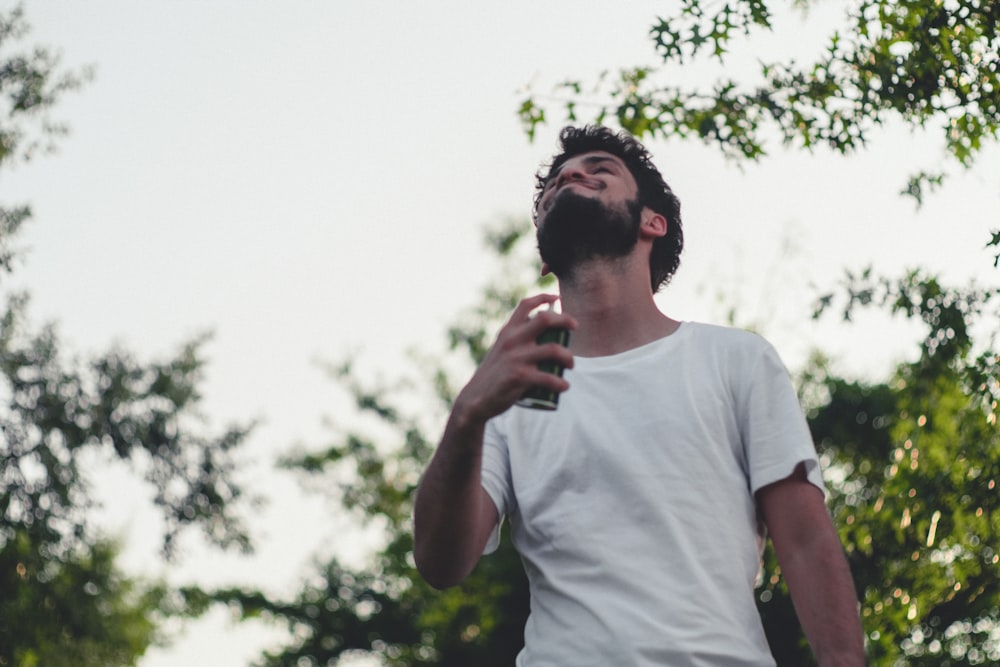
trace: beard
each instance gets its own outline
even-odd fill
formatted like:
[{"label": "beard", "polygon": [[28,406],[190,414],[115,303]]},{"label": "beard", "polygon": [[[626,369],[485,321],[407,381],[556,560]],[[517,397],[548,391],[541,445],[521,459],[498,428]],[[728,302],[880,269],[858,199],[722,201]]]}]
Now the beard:
[{"label": "beard", "polygon": [[615,207],[609,206],[597,199],[583,196],[568,190],[559,194],[546,213],[537,230],[537,240],[540,256],[552,273],[562,280],[570,279],[574,271],[584,263],[597,259],[614,260],[628,255],[636,245],[641,221],[642,205],[636,200],[628,201],[623,205]]}]

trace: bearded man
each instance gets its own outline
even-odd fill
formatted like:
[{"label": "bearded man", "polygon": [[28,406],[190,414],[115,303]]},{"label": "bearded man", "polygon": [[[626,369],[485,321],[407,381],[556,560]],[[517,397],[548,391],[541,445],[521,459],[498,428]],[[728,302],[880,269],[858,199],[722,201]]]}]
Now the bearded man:
[{"label": "bearded man", "polygon": [[[650,666],[693,667],[762,667],[774,665],[752,596],[766,536],[772,541],[802,625],[821,667],[864,665],[863,642],[851,574],[826,506],[819,461],[788,374],[773,347],[758,335],[734,329],[672,319],[659,310],[653,296],[676,272],[683,244],[680,204],[641,144],[627,134],[590,126],[562,130],[560,154],[536,177],[535,222],[543,270],[557,275],[560,294],[528,297],[517,306],[477,371],[458,395],[441,440],[417,491],[414,514],[415,564],[428,582],[441,589],[459,583],[498,542],[501,522],[507,517],[530,583],[531,607],[518,667]],[[532,386],[560,392],[556,411],[527,410],[516,403]],[[572,330],[571,346],[537,343],[539,335],[553,326]],[[563,377],[542,371],[538,364],[554,361],[567,369]],[[563,312],[532,312],[559,299]]]}]

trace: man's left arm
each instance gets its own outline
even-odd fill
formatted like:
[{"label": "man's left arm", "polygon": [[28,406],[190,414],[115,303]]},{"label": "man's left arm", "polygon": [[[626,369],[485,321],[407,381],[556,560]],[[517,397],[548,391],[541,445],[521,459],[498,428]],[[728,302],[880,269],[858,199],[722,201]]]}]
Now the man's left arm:
[{"label": "man's left arm", "polygon": [[823,492],[807,480],[804,465],[800,464],[792,476],[761,488],[757,494],[757,501],[771,539],[799,619],[820,667],[863,667],[865,662],[862,631],[853,581],[842,546],[825,504]]}]

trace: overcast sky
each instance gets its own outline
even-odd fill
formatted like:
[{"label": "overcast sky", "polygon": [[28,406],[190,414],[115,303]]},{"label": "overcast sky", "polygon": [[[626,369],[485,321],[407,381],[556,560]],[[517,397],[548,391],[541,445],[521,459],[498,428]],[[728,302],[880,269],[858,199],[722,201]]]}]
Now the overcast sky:
[{"label": "overcast sky", "polygon": [[[306,575],[316,550],[360,558],[357,533],[317,498],[297,492],[292,481],[270,471],[270,462],[295,444],[322,442],[322,417],[343,410],[343,397],[316,364],[358,350],[366,369],[391,377],[405,362],[405,349],[440,347],[444,328],[490,278],[481,238],[485,225],[528,213],[535,169],[552,153],[559,122],[543,127],[529,144],[515,115],[527,84],[544,93],[565,77],[591,80],[602,70],[656,62],[647,32],[656,14],[668,12],[672,2],[401,2],[96,2],[28,4],[33,41],[59,48],[68,67],[95,65],[96,79],[61,103],[55,115],[73,127],[57,154],[0,174],[0,194],[5,202],[30,202],[36,215],[21,239],[31,250],[15,281],[33,292],[31,315],[36,323],[57,320],[68,349],[86,355],[120,343],[144,358],[164,358],[190,337],[210,330],[205,413],[214,429],[233,421],[262,420],[250,446],[254,485],[273,502],[253,522],[260,549],[254,559],[193,554],[170,577],[176,581],[253,584],[274,592],[291,592]],[[682,201],[687,248],[679,275],[658,302],[674,318],[722,322],[721,293],[772,340],[793,370],[817,344],[835,355],[844,368],[877,375],[911,349],[912,332],[872,318],[853,328],[809,321],[808,306],[819,287],[832,285],[847,268],[872,264],[889,275],[920,265],[956,281],[996,279],[983,245],[997,220],[1000,162],[994,148],[919,210],[897,195],[909,172],[934,166],[942,157],[938,142],[889,126],[864,153],[846,159],[818,149],[813,156],[774,148],[770,160],[740,169],[700,143],[649,142],[657,162]],[[236,628],[215,612],[170,649],[152,651],[141,667],[193,664],[241,667],[277,634],[256,627]],[[120,470],[105,475],[107,526],[128,540],[125,563],[135,572],[163,573],[138,487]],[[816,54],[840,3],[824,3],[810,22],[797,15],[780,16],[775,38],[756,41],[729,68],[729,73],[752,73],[756,58]],[[665,80],[710,81],[718,68],[696,66],[660,74]]]}]

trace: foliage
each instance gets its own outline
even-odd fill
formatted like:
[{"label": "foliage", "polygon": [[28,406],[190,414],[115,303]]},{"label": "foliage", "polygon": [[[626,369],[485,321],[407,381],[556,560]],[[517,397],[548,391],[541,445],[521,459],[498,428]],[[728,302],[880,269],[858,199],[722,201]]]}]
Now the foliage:
[{"label": "foliage", "polygon": [[[811,396],[810,425],[826,467],[830,494],[829,504],[847,551],[858,593],[868,640],[869,664],[876,666],[926,666],[991,664],[1000,660],[1000,557],[996,485],[1000,464],[1000,431],[996,426],[1000,393],[1000,361],[994,332],[976,344],[972,329],[997,318],[997,289],[945,287],[933,276],[915,270],[900,279],[875,278],[867,271],[848,277],[838,294],[827,294],[818,301],[817,317],[838,303],[845,321],[861,308],[875,308],[923,322],[926,331],[914,361],[902,364],[883,382],[865,382],[836,376],[818,354],[803,375],[803,395]],[[779,584],[780,570],[768,560],[761,607],[765,620],[769,614],[779,618],[788,611],[787,595]],[[803,655],[782,664],[808,664]]]},{"label": "foliage", "polygon": [[[96,533],[91,524],[93,468],[126,461],[152,487],[155,503],[163,517],[163,553],[174,555],[177,537],[186,527],[197,526],[217,545],[249,548],[249,541],[237,511],[244,493],[236,480],[236,451],[247,435],[247,427],[235,427],[217,436],[199,435],[194,428],[202,371],[201,338],[186,344],[177,356],[164,362],[144,363],[118,348],[85,362],[65,359],[54,325],[35,330],[27,324],[27,295],[7,292],[0,314],[0,639],[0,664],[21,667],[72,665],[131,665],[158,636],[156,623],[161,614],[185,611],[169,605],[163,588],[123,576],[114,563],[119,548]],[[29,29],[20,8],[0,13],[0,165],[7,168],[51,147],[65,129],[47,116],[62,94],[81,85],[87,74],[61,72],[58,56],[43,47],[17,51]],[[19,255],[14,238],[31,214],[29,206],[0,206],[0,280],[11,272]]]},{"label": "foliage", "polygon": [[154,500],[164,516],[164,552],[171,555],[177,534],[188,525],[198,525],[213,542],[222,546],[250,546],[232,504],[243,492],[234,479],[233,449],[241,443],[247,431],[239,426],[211,439],[195,435],[184,426],[199,398],[196,387],[201,375],[200,340],[186,345],[177,357],[166,362],[142,365],[122,350],[114,350],[91,361],[84,369],[61,359],[58,340],[51,326],[39,332],[22,331],[24,300],[13,299],[0,322],[0,373],[6,405],[0,413],[0,431],[4,436],[0,480],[4,492],[0,505],[4,521],[0,536],[10,539],[19,529],[29,532],[53,557],[72,551],[76,542],[87,538],[87,509],[91,506],[85,464],[87,456],[124,459],[145,470],[144,479],[154,488]]},{"label": "foliage", "polygon": [[[29,160],[40,151],[52,148],[56,139],[66,133],[66,126],[52,120],[49,114],[60,96],[66,92],[79,88],[90,75],[89,71],[67,72],[60,69],[58,55],[43,47],[36,47],[31,50],[20,50],[20,43],[30,30],[21,8],[17,7],[5,13],[0,13],[0,130],[0,167],[9,167],[18,160]],[[13,239],[23,224],[31,215],[30,207],[0,205],[0,278],[12,270],[12,263],[17,254]]]},{"label": "foliage", "polygon": [[[873,278],[871,270],[850,276],[838,290],[818,299],[817,318],[837,307],[846,321],[864,307],[923,323],[925,334],[912,361],[901,364],[881,382],[839,376],[819,352],[801,375],[801,392],[828,477],[829,501],[855,577],[872,666],[974,665],[1000,662],[1000,530],[996,486],[1000,465],[997,402],[1000,398],[1000,359],[989,323],[996,321],[996,289],[943,286],[936,277],[918,270],[898,278]],[[569,79],[558,86],[555,97],[530,96],[518,110],[529,136],[552,115],[546,104],[560,105],[571,122],[593,101],[593,121],[616,123],[640,137],[701,138],[735,159],[761,160],[771,140],[810,150],[821,144],[846,155],[864,146],[878,127],[894,119],[914,128],[935,127],[954,163],[966,168],[999,130],[1000,4],[983,0],[856,0],[847,7],[845,26],[833,31],[815,63],[761,63],[760,81],[751,86],[723,78],[711,87],[687,89],[662,82],[690,60],[707,55],[724,64],[735,39],[771,28],[773,2],[682,0],[676,17],[658,20],[650,31],[663,67],[632,67],[592,84]],[[411,562],[410,498],[454,393],[453,377],[466,377],[444,358],[430,362],[422,383],[388,387],[363,383],[349,363],[336,376],[354,396],[360,413],[378,428],[346,430],[332,446],[288,460],[287,465],[335,490],[336,500],[367,524],[384,528],[387,542],[369,565],[356,571],[330,560],[292,601],[275,600],[254,591],[220,590],[214,598],[239,606],[246,617],[264,615],[286,622],[294,637],[289,646],[262,658],[264,666],[332,665],[357,651],[379,657],[384,664],[509,664],[520,645],[526,605],[523,576],[509,544],[484,561],[463,585],[439,594],[422,583]],[[758,601],[770,644],[780,666],[813,665],[771,549],[766,550]],[[523,290],[509,282],[487,288],[481,307],[449,333],[450,349],[472,364],[481,358],[496,327]],[[904,191],[917,199],[943,183],[947,173],[935,167],[915,174]],[[523,229],[511,228],[493,246],[501,256],[514,258]],[[427,403],[413,407],[411,399],[423,389]],[[988,245],[1000,249],[996,231]]]},{"label": "foliage", "polygon": [[[916,271],[900,279],[875,278],[866,270],[817,302],[817,318],[836,308],[846,321],[864,307],[923,322],[926,332],[913,361],[902,364],[883,382],[866,382],[838,375],[819,352],[800,375],[801,393],[828,478],[830,507],[847,550],[856,583],[873,666],[976,665],[1000,659],[1000,508],[995,487],[1000,471],[1000,435],[996,423],[1000,386],[1000,360],[993,337],[975,344],[974,328],[996,317],[997,289],[945,287],[933,276]],[[286,623],[294,638],[290,646],[261,658],[266,667],[332,664],[357,652],[378,656],[386,665],[509,665],[521,644],[528,599],[519,561],[508,543],[482,562],[465,584],[441,593],[426,587],[413,567],[409,501],[454,392],[452,378],[465,376],[440,358],[425,368],[426,403],[408,410],[402,407],[417,389],[409,382],[390,387],[362,383],[350,363],[338,368],[337,378],[353,395],[360,412],[381,428],[347,430],[332,447],[291,457],[285,465],[336,490],[335,499],[365,523],[383,527],[388,541],[369,565],[354,571],[333,560],[321,567],[292,601],[273,600],[255,591],[216,591],[215,598],[241,607],[244,617],[266,616]],[[523,292],[514,257],[526,248],[524,228],[493,236],[507,261],[499,273],[507,283],[488,286],[483,302],[449,333],[450,349],[474,364],[501,319]],[[758,605],[778,665],[800,667],[815,663],[799,626],[771,548],[766,549]],[[434,395],[434,419],[424,420]]]},{"label": "foliage", "polygon": [[997,425],[1000,390],[1000,362],[994,330],[975,342],[972,331],[977,324],[996,321],[998,289],[943,287],[936,278],[915,270],[900,280],[872,279],[869,272],[848,281],[844,303],[845,318],[859,308],[874,307],[922,321],[927,329],[915,361],[900,365],[885,384],[864,384],[817,373],[813,380],[822,382],[831,400],[814,414],[813,423],[819,445],[830,460],[837,482],[832,485],[831,505],[847,549],[860,596],[872,665],[976,665],[1000,661],[1000,510],[996,488],[1000,467],[1000,430]]},{"label": "foliage", "polygon": [[4,624],[0,649],[0,664],[30,667],[102,667],[132,664],[156,636],[154,621],[150,611],[162,607],[164,590],[158,586],[139,589],[136,583],[122,576],[115,566],[116,546],[102,541],[57,560],[39,549],[36,540],[23,530],[6,541],[0,552],[0,588],[5,592],[0,602],[0,618]]},{"label": "foliage", "polygon": [[[554,97],[533,94],[520,105],[519,113],[529,137],[549,118],[548,104],[563,106],[565,119],[576,121],[580,107],[593,106],[596,122],[614,121],[637,136],[699,138],[734,158],[756,160],[767,154],[767,144],[777,136],[784,143],[807,149],[823,144],[840,153],[849,153],[866,144],[875,129],[894,118],[912,127],[936,127],[949,156],[966,168],[985,145],[997,138],[1000,121],[1000,4],[987,0],[854,0],[846,5],[843,25],[832,29],[822,52],[811,62],[760,62],[760,82],[750,85],[722,76],[709,87],[685,88],[669,83],[679,67],[704,56],[725,64],[736,39],[772,29],[772,8],[778,3],[761,0],[708,1],[683,0],[675,16],[657,19],[649,34],[662,63],[660,67],[639,66],[621,70],[615,79],[606,75],[593,85],[572,79],[557,85]],[[938,188],[946,174],[937,167],[914,174],[903,191],[920,201],[926,189]],[[790,3],[804,7],[814,3],[802,1]]]},{"label": "foliage", "polygon": [[[1000,547],[997,543],[996,482],[1000,444],[997,431],[998,357],[993,326],[975,336],[975,330],[997,320],[995,289],[945,287],[933,276],[917,271],[901,277],[873,279],[870,269],[847,279],[840,292],[819,298],[817,317],[841,299],[845,321],[861,308],[876,308],[924,323],[927,333],[915,362],[901,365],[885,382],[868,383],[835,376],[819,355],[805,374],[805,394],[815,396],[810,425],[832,474],[830,503],[848,551],[862,606],[872,665],[972,665],[1000,661],[1000,586],[996,576]],[[577,121],[579,109],[594,100],[596,122],[614,121],[637,136],[698,138],[737,160],[758,160],[766,155],[769,140],[809,150],[821,144],[846,155],[866,145],[876,129],[890,121],[937,131],[952,162],[967,168],[1000,130],[1000,4],[984,0],[856,0],[846,6],[844,26],[833,30],[813,62],[760,63],[759,80],[752,85],[722,77],[709,89],[663,85],[685,63],[705,55],[724,65],[737,38],[772,29],[772,1],[742,0],[720,3],[684,0],[675,16],[658,20],[650,32],[663,68],[633,67],[591,86],[571,80],[558,85],[555,98],[528,97],[518,110],[530,139],[548,116],[545,104],[563,105],[567,120]],[[760,607],[779,664],[800,665],[811,663],[801,640],[775,629],[796,627],[777,566],[768,555]],[[942,185],[948,172],[935,167],[914,174],[902,192],[918,201]],[[1000,233],[993,230],[986,246],[1000,250]]]},{"label": "foliage", "polygon": [[[422,470],[429,458],[455,393],[455,378],[465,376],[482,357],[490,343],[489,334],[531,285],[551,288],[551,277],[535,282],[526,271],[529,248],[523,242],[524,223],[510,222],[489,232],[487,242],[502,260],[500,278],[485,289],[487,297],[448,331],[449,358],[431,360],[420,377],[390,386],[362,382],[351,362],[333,368],[335,377],[353,398],[358,411],[350,425],[329,447],[290,456],[283,465],[310,481],[334,490],[333,501],[356,516],[363,525],[380,527],[387,540],[368,565],[359,570],[345,567],[335,557],[319,567],[294,600],[281,601],[252,590],[222,590],[212,593],[215,600],[238,606],[244,618],[267,617],[286,624],[293,638],[289,647],[263,655],[259,664],[269,667],[328,665],[359,652],[380,657],[384,664],[396,667],[418,664],[464,667],[468,665],[509,666],[523,643],[522,633],[528,607],[527,584],[519,558],[505,537],[496,553],[483,560],[472,575],[459,586],[440,593],[430,588],[416,572],[412,558],[411,499]],[[415,408],[407,398],[416,395],[424,399]],[[540,265],[534,261],[534,276],[540,274]]]},{"label": "foliage", "polygon": [[30,159],[38,153],[54,148],[55,139],[66,134],[67,128],[65,124],[53,120],[48,114],[65,92],[77,89],[93,75],[89,68],[75,73],[60,69],[60,56],[46,47],[19,50],[22,39],[30,32],[22,8],[17,7],[0,16],[0,118],[4,119],[0,132],[0,164],[8,163],[13,159]]}]

